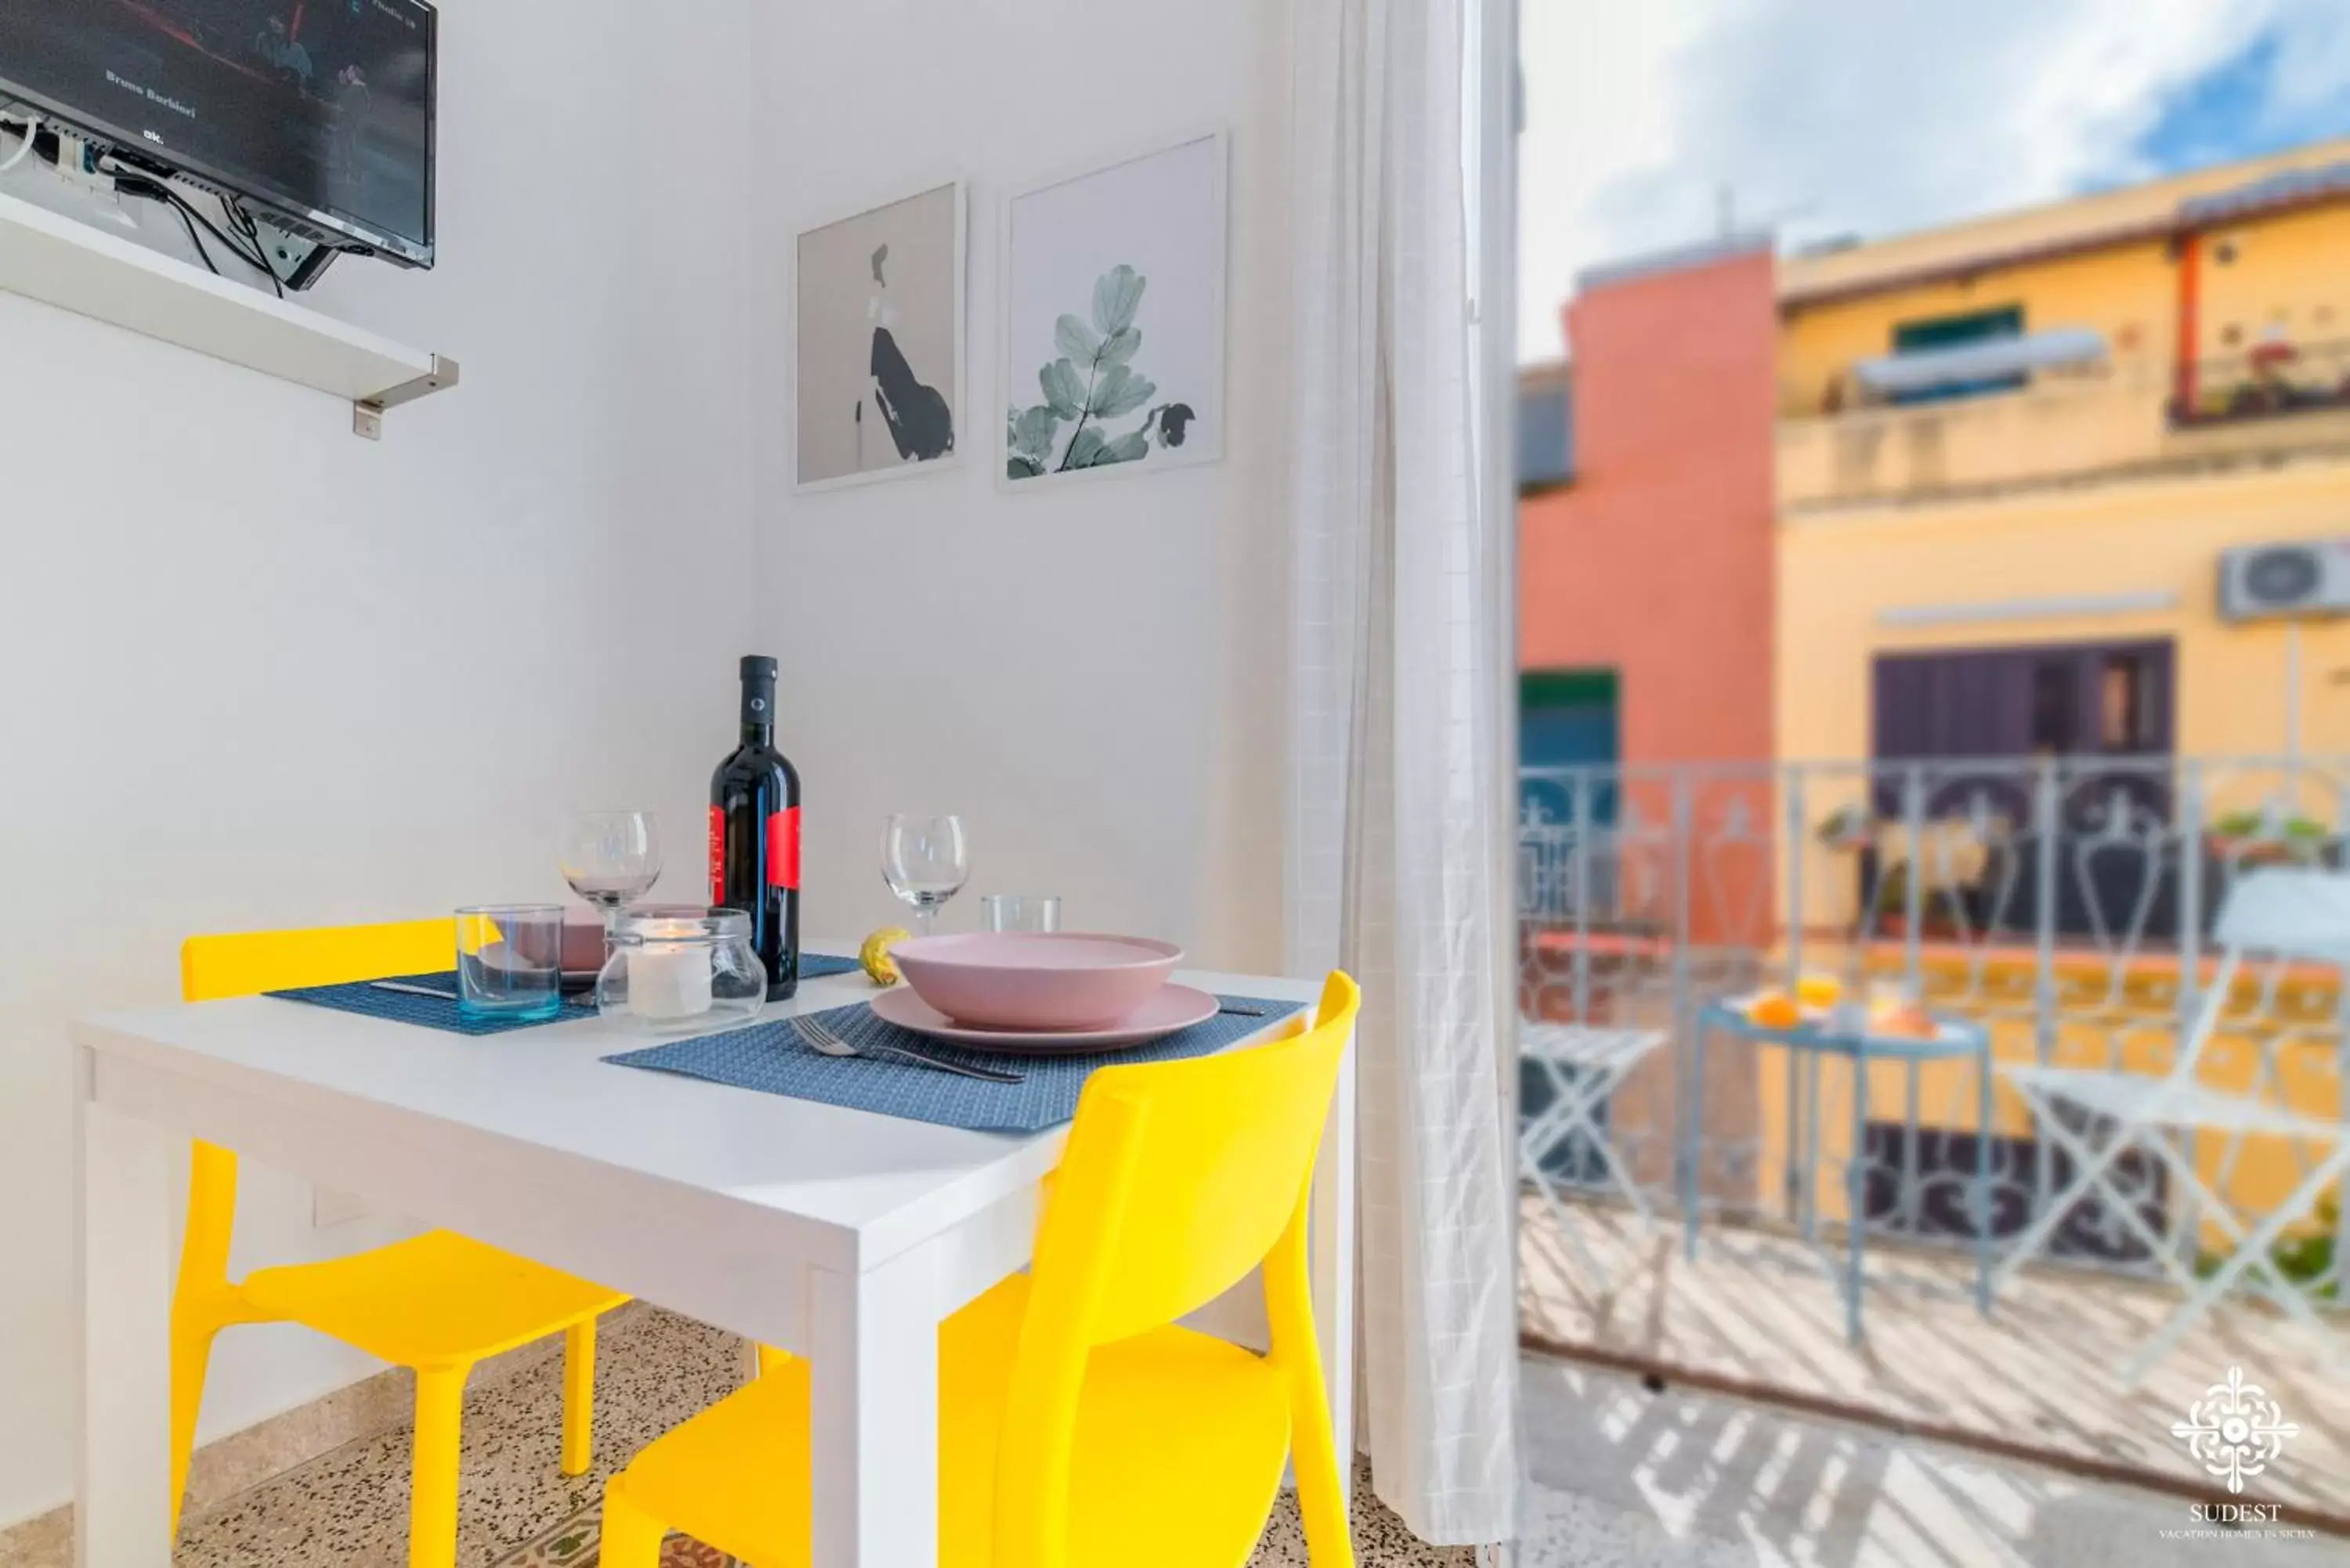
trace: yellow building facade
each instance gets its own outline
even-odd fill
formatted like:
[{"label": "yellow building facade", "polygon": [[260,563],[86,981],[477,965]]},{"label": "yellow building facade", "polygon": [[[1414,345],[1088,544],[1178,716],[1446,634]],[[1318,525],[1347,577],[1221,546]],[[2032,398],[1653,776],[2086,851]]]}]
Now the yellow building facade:
[{"label": "yellow building facade", "polygon": [[[1878,654],[2168,639],[2176,670],[2170,749],[2181,755],[2280,755],[2292,740],[2284,625],[2223,621],[2216,586],[2221,553],[2238,545],[2350,536],[2350,397],[2287,411],[2227,410],[2262,380],[2261,354],[2291,351],[2269,375],[2350,395],[2350,139],[2083,200],[1782,265],[1776,753],[1783,761],[1870,757],[1872,669]],[[2038,372],[2010,388],[1930,400],[1870,404],[1854,388],[1855,367],[1892,352],[1906,327],[2012,311],[2025,333],[2074,329],[2097,334],[2108,349],[2100,363]],[[2304,753],[2350,753],[2350,618],[2301,623],[2299,740]],[[2280,195],[2198,224],[2181,217],[2194,204],[2268,187]]]},{"label": "yellow building facade", "polygon": [[1784,519],[1780,545],[1778,744],[1788,760],[1869,756],[1874,656],[1981,647],[2169,639],[2175,649],[2175,746],[2181,755],[2280,758],[2287,748],[2295,689],[2303,750],[2335,756],[2350,753],[2350,620],[2302,624],[2297,681],[2285,623],[2231,624],[2220,618],[2216,581],[2220,554],[2232,546],[2350,534],[2350,443],[2338,454],[2310,452],[2180,472],[1991,495],[1961,504],[1875,505]]},{"label": "yellow building facade", "polygon": [[[2350,617],[2231,622],[2220,614],[2220,560],[2237,546],[2350,538],[2350,139],[2072,202],[1781,264],[1774,726],[1781,763],[1847,763],[1887,755],[1876,730],[1882,658],[2162,644],[2168,650],[2162,751],[2210,759],[2350,756]],[[2153,953],[2124,995],[2102,959],[2058,978],[2063,1022],[2045,1048],[2031,1024],[2038,962],[2028,946],[1927,962],[1929,999],[1984,1019],[2001,1058],[2165,1069],[2175,1041],[2176,961]],[[1873,394],[1867,366],[1967,330],[2095,341],[2103,352],[1919,397]],[[2331,983],[2309,1002],[2315,1038],[2275,1056],[2272,1090],[2315,1116],[2340,1112]],[[2208,1153],[2206,1176],[2255,1212],[2293,1184],[2294,1151],[2271,1139]],[[1803,859],[1800,922],[1815,934],[1851,930],[1859,897],[1854,872],[1827,848],[1789,841]],[[1928,1125],[1972,1128],[1973,1068],[1953,1064],[1928,1070],[1921,1116]],[[1766,1166],[1790,1158],[1785,1063],[1765,1052],[1760,1084]],[[1866,797],[1858,773],[1813,774],[1800,813],[1812,824]],[[2281,774],[2251,767],[2202,805],[2208,815],[2261,806]],[[2207,1078],[2247,1090],[2265,1038],[2231,1036]],[[2002,1135],[2027,1134],[2022,1106],[2002,1092],[1996,1113]],[[1898,1104],[1905,1087],[1898,1069],[1882,1069],[1871,1099]],[[1821,1128],[1825,1157],[1840,1159],[1849,1140],[1831,1116]],[[1907,967],[1896,943],[1870,966],[1898,975]],[[1830,1097],[1852,1092],[1846,1070]]]}]

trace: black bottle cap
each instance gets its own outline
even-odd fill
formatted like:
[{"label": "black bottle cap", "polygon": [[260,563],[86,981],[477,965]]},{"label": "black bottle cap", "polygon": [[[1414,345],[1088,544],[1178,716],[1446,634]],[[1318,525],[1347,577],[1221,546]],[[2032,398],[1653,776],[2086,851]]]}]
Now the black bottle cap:
[{"label": "black bottle cap", "polygon": [[774,722],[775,693],[778,666],[775,659],[761,656],[747,656],[741,660],[742,694],[742,720],[745,724],[770,725]]}]

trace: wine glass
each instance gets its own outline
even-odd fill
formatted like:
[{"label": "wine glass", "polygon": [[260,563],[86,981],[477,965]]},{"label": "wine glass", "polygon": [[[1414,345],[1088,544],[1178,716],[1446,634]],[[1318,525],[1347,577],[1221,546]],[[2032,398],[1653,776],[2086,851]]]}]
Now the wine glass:
[{"label": "wine glass", "polygon": [[883,877],[894,894],[915,909],[920,936],[932,934],[938,909],[963,886],[969,876],[968,848],[963,826],[959,816],[891,815],[885,826],[882,847]]},{"label": "wine glass", "polygon": [[656,818],[645,811],[598,811],[575,814],[564,829],[559,868],[575,893],[598,909],[605,926],[608,954],[621,909],[650,891],[663,867]]}]

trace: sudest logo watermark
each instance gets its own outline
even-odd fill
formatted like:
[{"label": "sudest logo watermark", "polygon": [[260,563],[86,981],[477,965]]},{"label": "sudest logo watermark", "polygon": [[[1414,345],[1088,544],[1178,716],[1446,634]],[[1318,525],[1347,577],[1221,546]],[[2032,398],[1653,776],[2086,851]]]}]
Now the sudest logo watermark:
[{"label": "sudest logo watermark", "polygon": [[2210,1386],[2204,1397],[2189,1406],[2187,1418],[2170,1428],[2210,1475],[2225,1479],[2231,1494],[2241,1494],[2246,1478],[2258,1476],[2280,1457],[2285,1438],[2298,1435],[2298,1426],[2284,1419],[2281,1406],[2258,1385],[2247,1382],[2241,1367],[2230,1367],[2225,1382]]},{"label": "sudest logo watermark", "polygon": [[[2225,1480],[2230,1495],[2241,1496],[2248,1480],[2261,1475],[2280,1459],[2286,1439],[2298,1435],[2300,1427],[2285,1418],[2281,1404],[2257,1384],[2248,1381],[2241,1367],[2230,1367],[2225,1381],[2210,1386],[2171,1429],[2208,1474]],[[2225,1501],[2190,1503],[2189,1512],[2195,1528],[2162,1531],[2165,1539],[2311,1539],[2313,1531],[2284,1528],[2282,1509],[2275,1503]]]}]

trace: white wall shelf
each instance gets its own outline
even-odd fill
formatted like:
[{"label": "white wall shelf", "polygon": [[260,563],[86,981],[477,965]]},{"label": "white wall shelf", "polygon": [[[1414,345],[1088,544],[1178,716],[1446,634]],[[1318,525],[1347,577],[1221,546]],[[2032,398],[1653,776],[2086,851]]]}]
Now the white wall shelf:
[{"label": "white wall shelf", "polygon": [[409,347],[211,274],[133,242],[0,192],[0,288],[348,400],[354,407],[354,433],[377,440],[384,410],[456,384],[456,361]]}]

